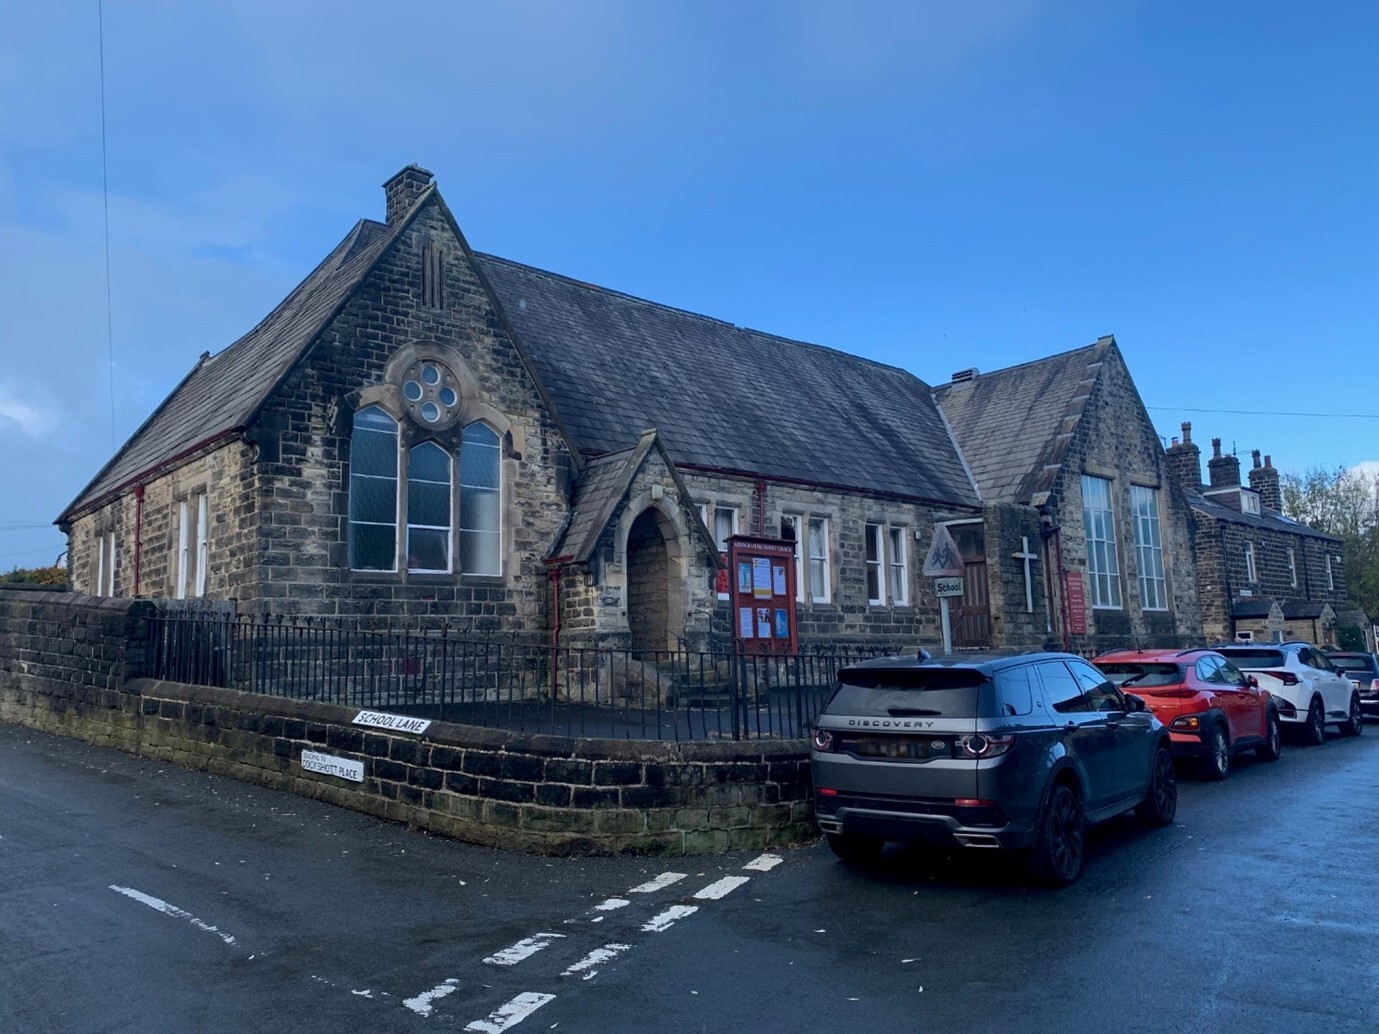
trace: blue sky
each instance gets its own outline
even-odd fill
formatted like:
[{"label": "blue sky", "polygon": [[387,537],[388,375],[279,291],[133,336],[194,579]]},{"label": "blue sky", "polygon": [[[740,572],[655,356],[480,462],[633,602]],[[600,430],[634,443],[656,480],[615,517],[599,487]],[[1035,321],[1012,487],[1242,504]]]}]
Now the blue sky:
[{"label": "blue sky", "polygon": [[0,474],[11,487],[0,504],[0,568],[51,562],[65,546],[51,521],[196,361],[247,331],[362,217],[382,218],[382,181],[409,161],[429,167],[475,248],[756,328],[833,346],[906,368],[933,384],[970,365],[990,371],[1115,334],[1161,435],[1191,419],[1196,441],[1270,453],[1281,469],[1379,463],[1379,8],[1372,3],[1022,1],[882,3],[426,3],[331,1],[109,2],[103,15],[112,305],[107,338],[97,4],[59,0],[9,9],[0,43]]}]

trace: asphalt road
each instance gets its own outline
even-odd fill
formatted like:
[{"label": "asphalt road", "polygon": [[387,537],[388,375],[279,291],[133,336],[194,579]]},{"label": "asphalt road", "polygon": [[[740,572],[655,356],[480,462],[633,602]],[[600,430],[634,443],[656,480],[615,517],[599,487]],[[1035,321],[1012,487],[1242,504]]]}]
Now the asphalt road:
[{"label": "asphalt road", "polygon": [[1244,761],[1224,784],[1184,780],[1177,825],[1147,832],[1127,817],[1091,834],[1087,875],[1068,891],[1035,890],[1019,868],[987,854],[929,861],[893,847],[877,866],[849,869],[816,843],[771,854],[689,859],[551,860],[496,852],[442,840],[317,803],[0,724],[0,1031],[470,1031],[677,1032],[798,1031],[824,1027],[908,1031],[1270,1031],[1379,1029],[1379,728],[1314,749],[1290,747],[1276,765]]}]

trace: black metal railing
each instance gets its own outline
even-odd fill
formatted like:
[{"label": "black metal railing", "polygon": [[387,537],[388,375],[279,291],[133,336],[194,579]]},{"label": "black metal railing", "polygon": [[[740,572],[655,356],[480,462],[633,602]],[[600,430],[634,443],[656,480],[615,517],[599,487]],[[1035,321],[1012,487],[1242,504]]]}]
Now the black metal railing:
[{"label": "black metal railing", "polygon": [[756,656],[713,650],[638,651],[589,646],[558,646],[518,638],[480,639],[458,635],[444,628],[426,631],[373,628],[318,619],[165,612],[149,618],[147,676],[391,712],[521,732],[657,740],[801,738],[831,689],[839,666],[890,650],[855,646],[808,650],[786,655]]}]

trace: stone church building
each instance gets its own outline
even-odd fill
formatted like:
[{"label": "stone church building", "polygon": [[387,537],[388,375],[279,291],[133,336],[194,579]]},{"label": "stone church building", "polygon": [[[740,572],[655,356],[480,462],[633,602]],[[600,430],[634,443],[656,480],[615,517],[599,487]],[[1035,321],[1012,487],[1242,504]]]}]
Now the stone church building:
[{"label": "stone church building", "polygon": [[733,534],[792,540],[798,635],[803,645],[859,642],[905,649],[940,643],[940,603],[921,563],[942,523],[963,553],[963,592],[953,616],[955,646],[1038,646],[1052,639],[1085,650],[1201,634],[1186,506],[1113,339],[992,374],[969,372],[936,390],[908,372],[835,350],[750,330],[472,250],[428,172],[411,165],[385,183],[386,221],[361,220],[306,279],[242,339],[215,355],[207,353],[57,520],[69,538],[69,584],[88,594],[234,600],[241,612],[365,617],[650,649],[726,646],[733,635],[724,566]]}]

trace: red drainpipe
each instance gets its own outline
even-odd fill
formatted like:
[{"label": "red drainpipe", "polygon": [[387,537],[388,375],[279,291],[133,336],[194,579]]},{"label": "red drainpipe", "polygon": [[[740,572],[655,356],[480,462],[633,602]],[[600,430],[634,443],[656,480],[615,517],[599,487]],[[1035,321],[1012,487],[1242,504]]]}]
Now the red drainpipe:
[{"label": "red drainpipe", "polygon": [[143,508],[145,487],[143,483],[138,483],[134,490],[136,509],[135,515],[133,581],[133,593],[136,597],[140,595],[141,579],[142,527]]},{"label": "red drainpipe", "polygon": [[1053,533],[1058,567],[1059,593],[1061,603],[1060,610],[1063,625],[1062,632],[1062,639],[1064,650],[1069,650],[1070,642],[1068,630],[1070,623],[1070,613],[1065,584],[1064,583],[1066,576],[1061,548],[1061,528],[1054,526]]}]

